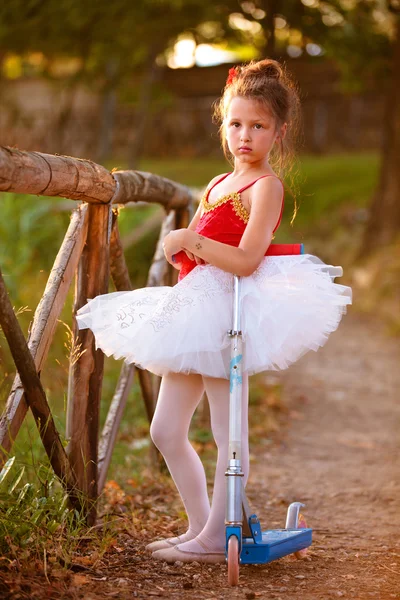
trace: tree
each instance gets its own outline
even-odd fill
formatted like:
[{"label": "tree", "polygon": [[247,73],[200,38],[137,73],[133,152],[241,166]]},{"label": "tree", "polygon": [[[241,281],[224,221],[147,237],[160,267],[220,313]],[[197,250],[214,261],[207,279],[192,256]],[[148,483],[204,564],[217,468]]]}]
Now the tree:
[{"label": "tree", "polygon": [[381,168],[377,188],[371,200],[368,220],[358,256],[367,256],[380,246],[389,244],[397,239],[400,232],[400,29],[400,0],[359,0],[355,2],[336,0],[321,2],[301,2],[266,0],[259,0],[254,4],[265,11],[263,22],[265,45],[261,53],[271,54],[280,52],[275,33],[275,17],[284,17],[289,28],[301,31],[301,48],[311,43],[319,44],[326,56],[335,60],[341,72],[341,88],[350,93],[357,92],[366,88],[371,80],[385,92],[385,110],[382,128]]},{"label": "tree", "polygon": [[[138,3],[127,0],[98,0],[94,3],[89,0],[32,0],[28,2],[17,0],[0,6],[0,56],[5,56],[7,51],[22,55],[32,52],[41,52],[45,56],[42,75],[55,84],[60,80],[52,74],[53,63],[63,58],[73,58],[79,61],[79,66],[69,78],[63,78],[61,84],[67,88],[66,99],[59,112],[59,125],[60,137],[58,147],[62,153],[62,132],[68,124],[75,91],[82,82],[101,94],[103,102],[100,148],[104,159],[110,134],[116,92],[131,80],[133,72],[142,72],[144,84],[139,96],[143,101],[138,104],[148,108],[150,78],[147,71],[153,72],[155,60],[181,32],[195,28],[200,22],[218,17],[213,3],[201,0],[142,0]],[[136,125],[140,134],[145,117],[142,111],[138,116]],[[140,146],[140,139],[135,141]]]},{"label": "tree", "polygon": [[360,255],[368,255],[380,246],[389,244],[398,238],[400,231],[400,75],[400,16],[397,12],[396,23],[396,34],[392,48],[392,67],[391,82],[386,91],[385,113],[383,125],[383,138],[380,174],[377,188],[371,202],[369,218],[365,231],[362,245],[360,249]]},{"label": "tree", "polygon": [[[364,89],[371,77],[385,94],[385,107],[382,128],[381,163],[378,184],[371,201],[368,220],[359,250],[359,258],[366,257],[379,247],[394,242],[400,233],[400,171],[399,167],[400,149],[400,0],[360,0],[348,11],[341,11],[344,18],[343,27],[333,29],[324,44],[328,55],[335,58],[342,71],[342,84],[351,90]],[[337,9],[341,2],[330,3]]]}]

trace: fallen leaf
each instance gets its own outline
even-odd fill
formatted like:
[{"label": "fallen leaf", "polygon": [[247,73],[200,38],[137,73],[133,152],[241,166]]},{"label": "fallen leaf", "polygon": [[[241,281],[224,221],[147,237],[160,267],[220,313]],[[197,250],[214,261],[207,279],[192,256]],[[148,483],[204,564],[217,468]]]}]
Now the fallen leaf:
[{"label": "fallen leaf", "polygon": [[84,585],[90,583],[90,580],[88,576],[79,574],[73,574],[72,579],[74,585],[77,586]]}]

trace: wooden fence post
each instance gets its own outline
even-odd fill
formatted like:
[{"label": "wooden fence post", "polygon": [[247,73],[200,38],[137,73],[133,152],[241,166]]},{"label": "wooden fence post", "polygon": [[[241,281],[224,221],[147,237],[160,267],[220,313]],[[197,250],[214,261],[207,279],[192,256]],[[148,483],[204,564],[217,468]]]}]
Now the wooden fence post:
[{"label": "wooden fence post", "polygon": [[98,449],[98,495],[100,495],[105,483],[108,469],[111,459],[119,427],[126,404],[127,398],[132,385],[135,371],[134,365],[123,364],[114,395],[110,405],[105,423],[99,440]]},{"label": "wooden fence post", "polygon": [[67,451],[73,468],[76,474],[79,488],[86,495],[88,524],[94,524],[96,517],[96,501],[98,494],[98,452],[99,430],[99,412],[104,362],[104,356],[101,350],[96,350],[92,331],[88,329],[78,331],[75,317],[76,311],[90,299],[108,292],[109,270],[109,246],[111,227],[111,204],[99,205],[90,204],[89,209],[89,218],[87,242],[83,250],[77,273],[73,323],[74,339],[77,346],[78,359],[70,366],[70,377],[68,393],[67,426],[67,436],[70,440]]}]

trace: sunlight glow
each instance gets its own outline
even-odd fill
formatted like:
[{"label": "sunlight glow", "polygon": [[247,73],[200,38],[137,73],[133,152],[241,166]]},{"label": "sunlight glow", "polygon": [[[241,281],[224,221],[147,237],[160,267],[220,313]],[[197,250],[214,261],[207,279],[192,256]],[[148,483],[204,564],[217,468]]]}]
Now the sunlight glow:
[{"label": "sunlight glow", "polygon": [[22,66],[22,61],[21,57],[15,54],[8,53],[3,61],[2,70],[6,78],[11,79],[17,79],[22,76],[23,71]]},{"label": "sunlight glow", "polygon": [[244,31],[248,31],[253,34],[255,34],[261,31],[261,27],[260,23],[246,19],[241,13],[232,13],[229,17],[229,25],[234,29],[238,29]]},{"label": "sunlight glow", "polygon": [[259,20],[263,19],[266,15],[265,11],[261,9],[256,7],[254,3],[249,1],[246,1],[240,4],[243,11],[247,13],[252,15],[253,18]]},{"label": "sunlight glow", "polygon": [[344,23],[344,17],[331,6],[324,2],[321,6],[322,20],[325,25],[329,27],[332,26],[340,25]]},{"label": "sunlight glow", "polygon": [[297,29],[293,28],[291,28],[289,33],[290,43],[296,46],[302,45],[301,44],[303,39],[303,35],[301,31]]},{"label": "sunlight glow", "polygon": [[282,16],[276,16],[274,20],[275,26],[278,29],[282,29],[286,27],[287,25],[287,20]]},{"label": "sunlight glow", "polygon": [[221,32],[221,25],[219,22],[211,21],[207,21],[198,25],[197,29],[200,34],[204,37],[211,40],[217,37]]},{"label": "sunlight glow", "polygon": [[294,45],[288,45],[287,50],[288,55],[293,58],[296,58],[300,56],[303,52],[302,48],[298,46]]},{"label": "sunlight glow", "polygon": [[189,38],[179,40],[175,45],[172,52],[167,58],[167,63],[169,67],[174,69],[183,68],[189,68],[195,65],[203,67],[206,66],[217,65],[223,63],[235,62],[238,58],[237,53],[230,51],[208,44],[201,44],[197,46],[194,40]]},{"label": "sunlight glow", "polygon": [[241,7],[243,11],[251,15],[256,8],[254,3],[249,1],[246,1],[241,3]]},{"label": "sunlight glow", "polygon": [[339,0],[340,2],[341,7],[345,10],[349,11],[354,9],[356,7],[358,0]]},{"label": "sunlight glow", "polygon": [[237,60],[237,56],[236,53],[217,48],[207,44],[201,44],[196,48],[195,57],[195,61],[198,66],[208,66],[215,65],[228,62],[233,62]]},{"label": "sunlight glow", "polygon": [[323,52],[322,48],[317,44],[313,43],[309,43],[307,44],[306,45],[306,51],[309,55],[314,56],[318,56],[322,54]]},{"label": "sunlight glow", "polygon": [[195,65],[195,60],[196,42],[192,39],[180,39],[174,46],[174,50],[172,54],[168,57],[167,62],[168,66],[173,69],[180,68],[189,68]]},{"label": "sunlight glow", "polygon": [[254,18],[258,20],[264,19],[266,15],[266,13],[264,10],[257,8],[252,12],[253,19]]},{"label": "sunlight glow", "polygon": [[334,14],[333,13],[331,14],[327,14],[322,16],[322,20],[325,25],[328,26],[333,26],[342,24],[344,22],[344,18],[340,15],[338,13]]},{"label": "sunlight glow", "polygon": [[280,41],[284,41],[288,39],[290,35],[289,29],[287,28],[283,28],[285,29],[276,29],[276,30],[275,34],[277,39]]}]

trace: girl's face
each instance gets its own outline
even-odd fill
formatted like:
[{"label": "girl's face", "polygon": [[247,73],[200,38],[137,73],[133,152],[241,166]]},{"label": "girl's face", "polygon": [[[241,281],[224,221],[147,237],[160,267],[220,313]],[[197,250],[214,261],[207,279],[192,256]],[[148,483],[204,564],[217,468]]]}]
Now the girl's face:
[{"label": "girl's face", "polygon": [[230,151],[234,157],[236,162],[246,163],[250,164],[257,163],[268,163],[268,155],[277,137],[286,135],[286,122],[282,127],[280,131],[277,130],[275,120],[260,102],[252,99],[237,96],[231,100],[224,123],[226,140]]}]

